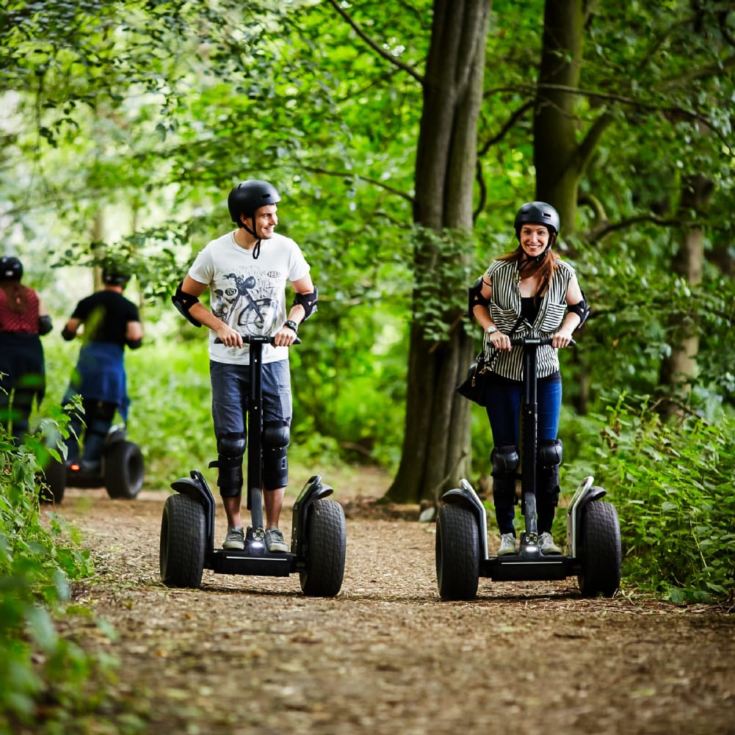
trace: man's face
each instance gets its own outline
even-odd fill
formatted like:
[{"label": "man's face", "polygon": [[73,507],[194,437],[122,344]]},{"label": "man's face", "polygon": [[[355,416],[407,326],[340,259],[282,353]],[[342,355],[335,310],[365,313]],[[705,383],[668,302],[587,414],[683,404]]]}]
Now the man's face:
[{"label": "man's face", "polygon": [[277,205],[266,205],[256,210],[254,217],[255,223],[254,230],[261,239],[270,239],[273,235],[278,222],[277,209]]}]

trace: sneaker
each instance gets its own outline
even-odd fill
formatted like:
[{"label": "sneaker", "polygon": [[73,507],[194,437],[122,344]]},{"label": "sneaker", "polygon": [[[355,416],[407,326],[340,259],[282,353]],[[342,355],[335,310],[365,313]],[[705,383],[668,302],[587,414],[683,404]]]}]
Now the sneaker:
[{"label": "sneaker", "polygon": [[242,528],[229,528],[223,545],[223,549],[234,550],[244,550],[245,546],[244,539],[244,532]]},{"label": "sneaker", "polygon": [[556,545],[551,534],[549,532],[545,532],[540,534],[538,543],[542,554],[561,554],[562,552],[560,547]]},{"label": "sneaker", "polygon": [[516,539],[512,533],[501,534],[500,541],[500,545],[497,554],[500,556],[514,554],[516,553]]},{"label": "sneaker", "polygon": [[289,548],[285,541],[283,534],[278,528],[273,528],[265,530],[265,538],[267,550],[270,552],[288,552]]}]

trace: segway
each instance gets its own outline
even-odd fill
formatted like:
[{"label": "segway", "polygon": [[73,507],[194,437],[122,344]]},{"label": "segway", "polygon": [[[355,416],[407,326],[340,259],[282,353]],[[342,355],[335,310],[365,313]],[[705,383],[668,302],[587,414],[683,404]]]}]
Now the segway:
[{"label": "segway", "polygon": [[538,407],[537,400],[536,351],[539,346],[551,344],[551,338],[527,338],[510,340],[512,344],[523,346],[524,378],[524,393],[521,411],[521,480],[525,530],[521,536],[519,551],[513,555],[490,556],[488,552],[486,512],[481,500],[469,482],[462,478],[459,488],[449,490],[443,496],[437,519],[436,542],[436,566],[439,594],[444,600],[471,599],[476,596],[479,577],[488,577],[497,581],[559,580],[576,575],[582,595],[589,597],[600,595],[611,597],[619,587],[621,572],[621,548],[619,524],[615,506],[600,499],[607,493],[602,487],[595,486],[593,476],[586,477],[577,490],[568,509],[567,520],[567,555],[542,553],[538,544],[536,505],[536,472]]},{"label": "segway", "polygon": [[215,499],[203,475],[195,470],[171,484],[175,494],[168,497],[164,506],[160,539],[160,572],[163,583],[170,587],[199,588],[204,568],[216,573],[267,576],[286,576],[298,572],[303,593],[308,596],[334,597],[339,593],[343,580],[346,549],[345,514],[340,504],[328,497],[334,490],[314,475],[306,483],[295,503],[293,510],[291,548],[290,552],[268,552],[264,540],[262,481],[262,345],[273,342],[271,338],[243,335],[243,341],[250,345],[250,398],[247,411],[248,446],[247,463],[247,507],[251,514],[251,526],[246,529],[244,551],[215,548],[214,530],[215,518]]},{"label": "segway", "polygon": [[41,501],[58,503],[62,502],[66,487],[95,488],[104,486],[110,498],[131,500],[136,498],[142,487],[144,479],[144,459],[139,446],[127,439],[125,426],[116,425],[111,427],[106,437],[101,456],[99,468],[91,472],[84,470],[80,462],[63,462],[51,457],[44,471],[46,488],[41,490]]}]

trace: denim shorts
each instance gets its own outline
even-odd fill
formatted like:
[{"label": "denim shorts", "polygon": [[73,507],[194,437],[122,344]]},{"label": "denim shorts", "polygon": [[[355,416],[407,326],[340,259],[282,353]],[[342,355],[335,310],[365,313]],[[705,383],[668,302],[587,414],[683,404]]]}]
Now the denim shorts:
[{"label": "denim shorts", "polygon": [[[212,407],[215,435],[219,437],[228,434],[245,434],[245,415],[248,407],[250,386],[249,365],[235,365],[210,361],[210,374],[212,390]],[[262,365],[263,421],[267,423],[289,426],[292,418],[292,407],[289,360],[281,360]]]}]

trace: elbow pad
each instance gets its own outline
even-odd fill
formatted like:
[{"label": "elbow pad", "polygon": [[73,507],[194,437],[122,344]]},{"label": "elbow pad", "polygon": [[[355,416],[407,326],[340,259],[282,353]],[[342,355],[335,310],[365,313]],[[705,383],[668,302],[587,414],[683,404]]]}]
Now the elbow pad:
[{"label": "elbow pad", "polygon": [[182,291],[183,280],[179,284],[175,293],[171,298],[172,302],[178,311],[192,324],[197,327],[201,326],[200,322],[190,315],[190,310],[195,304],[199,303],[198,297]]},{"label": "elbow pad", "polygon": [[126,339],[126,342],[127,346],[131,349],[137,349],[141,347],[142,343],[142,338],[138,339],[134,340],[130,339]]},{"label": "elbow pad", "polygon": [[474,307],[479,305],[488,308],[490,301],[482,295],[483,278],[481,276],[468,290],[468,314],[470,319],[474,319],[474,315],[473,311]]},{"label": "elbow pad", "polygon": [[317,288],[315,287],[313,292],[307,293],[296,293],[293,304],[293,306],[300,305],[304,309],[305,313],[303,321],[306,321],[311,315],[311,314],[317,310],[318,292]]},{"label": "elbow pad", "polygon": [[62,330],[61,334],[63,339],[66,341],[70,341],[73,340],[77,333],[73,330],[70,330],[66,325]]},{"label": "elbow pad", "polygon": [[52,331],[53,326],[50,316],[46,315],[40,315],[38,323],[38,331],[41,336],[45,335]]},{"label": "elbow pad", "polygon": [[568,305],[568,310],[573,313],[577,314],[580,318],[580,322],[576,329],[581,328],[587,320],[590,314],[590,309],[584,298],[584,293],[582,300],[576,304]]}]

